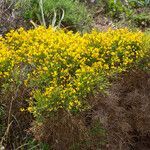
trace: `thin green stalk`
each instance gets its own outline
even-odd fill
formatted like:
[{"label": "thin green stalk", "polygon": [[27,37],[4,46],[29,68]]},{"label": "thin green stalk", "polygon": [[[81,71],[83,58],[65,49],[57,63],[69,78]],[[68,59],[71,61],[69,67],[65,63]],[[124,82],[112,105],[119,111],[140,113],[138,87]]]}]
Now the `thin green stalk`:
[{"label": "thin green stalk", "polygon": [[42,22],[42,23],[46,28],[46,24],[44,15],[43,4],[43,0],[39,0],[39,4],[41,12]]}]

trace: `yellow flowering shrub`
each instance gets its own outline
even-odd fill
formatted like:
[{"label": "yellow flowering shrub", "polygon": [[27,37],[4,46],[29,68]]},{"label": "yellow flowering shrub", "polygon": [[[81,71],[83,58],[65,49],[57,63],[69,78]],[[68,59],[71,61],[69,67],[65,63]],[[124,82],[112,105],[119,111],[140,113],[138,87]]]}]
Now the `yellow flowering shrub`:
[{"label": "yellow flowering shrub", "polygon": [[50,113],[62,108],[68,111],[77,111],[86,108],[86,98],[87,94],[92,92],[96,89],[104,90],[108,85],[107,77],[123,71],[138,61],[144,55],[143,48],[143,33],[139,32],[132,32],[127,29],[109,30],[106,32],[98,32],[94,30],[90,33],[86,33],[83,35],[69,31],[61,30],[55,30],[50,27],[46,30],[43,26],[26,31],[22,28],[17,31],[10,31],[5,37],[0,39],[0,76],[4,84],[12,84],[10,83],[21,84],[31,90],[29,100],[28,98],[29,106],[28,110],[36,116],[48,115]]}]

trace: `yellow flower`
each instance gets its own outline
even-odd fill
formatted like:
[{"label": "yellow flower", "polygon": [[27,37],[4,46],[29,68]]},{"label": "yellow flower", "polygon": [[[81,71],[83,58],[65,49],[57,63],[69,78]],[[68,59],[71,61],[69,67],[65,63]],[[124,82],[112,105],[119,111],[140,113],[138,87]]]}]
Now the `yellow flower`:
[{"label": "yellow flower", "polygon": [[[0,36],[0,77],[11,86],[11,83],[17,84],[24,83],[27,89],[31,89],[30,96],[30,104],[27,110],[38,116],[41,112],[39,111],[55,111],[60,108],[63,108],[71,110],[75,108],[78,109],[82,106],[80,99],[85,99],[86,95],[100,83],[102,84],[101,88],[105,87],[105,82],[101,83],[106,76],[110,76],[115,73],[119,73],[125,70],[137,60],[139,60],[145,56],[145,48],[143,40],[144,33],[140,32],[132,32],[127,29],[120,29],[114,30],[110,29],[106,32],[99,32],[94,30],[90,33],[86,33],[82,35],[78,33],[67,32],[62,29],[58,30],[54,30],[51,26],[47,29],[43,27],[38,27],[38,28],[25,31],[22,27],[17,31],[10,31],[4,38]],[[20,111],[24,111],[25,109],[21,107]]]},{"label": "yellow flower", "polygon": [[20,111],[23,112],[26,110],[24,108],[20,108]]},{"label": "yellow flower", "polygon": [[32,110],[32,107],[28,107],[27,110],[30,112],[32,112],[33,108]]},{"label": "yellow flower", "polygon": [[43,70],[46,71],[49,69],[47,67],[43,67]]}]

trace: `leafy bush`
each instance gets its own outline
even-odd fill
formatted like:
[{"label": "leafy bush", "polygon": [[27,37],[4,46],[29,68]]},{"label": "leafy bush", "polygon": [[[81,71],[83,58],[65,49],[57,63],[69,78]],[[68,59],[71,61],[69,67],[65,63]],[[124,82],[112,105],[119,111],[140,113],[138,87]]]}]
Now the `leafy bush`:
[{"label": "leafy bush", "polygon": [[91,22],[91,18],[84,4],[77,1],[71,0],[43,0],[43,2],[41,5],[38,0],[26,0],[23,2],[19,3],[18,2],[16,7],[20,8],[20,7],[22,8],[24,13],[24,17],[27,19],[31,19],[35,22],[39,24],[43,24],[41,8],[42,7],[44,15],[44,18],[46,22],[46,25],[52,25],[55,21],[57,26],[58,25],[60,20],[62,20],[62,22],[63,26],[67,26],[69,28],[76,30],[76,29],[81,30],[88,28]]},{"label": "leafy bush", "polygon": [[114,0],[109,0],[108,2],[108,6],[107,7],[109,8],[107,8],[110,15],[114,18],[120,18],[120,14],[124,13],[125,12],[125,8],[122,4],[121,1],[116,1],[116,2],[115,4]]},{"label": "leafy bush", "polygon": [[106,0],[108,1],[102,0],[100,0],[96,2],[100,5],[97,6],[100,8],[102,7],[103,8],[103,12],[104,12],[113,19],[115,20],[119,20],[124,19],[129,16],[130,16],[133,10],[131,9],[129,9],[128,3],[126,1],[116,0],[118,1],[112,0]]},{"label": "leafy bush", "polygon": [[131,17],[132,21],[136,26],[141,27],[150,27],[150,15],[148,15],[146,11],[144,14],[144,11],[143,13],[137,14],[132,15]]},{"label": "leafy bush", "polygon": [[143,49],[145,52],[144,57],[139,61],[139,65],[138,66],[143,70],[147,72],[149,72],[150,70],[150,58],[149,60],[150,52],[150,31],[146,31],[148,32],[145,32],[144,41],[144,49]]},{"label": "leafy bush", "polygon": [[148,7],[150,4],[150,0],[128,0],[128,1],[130,5],[131,6],[135,8],[136,7]]},{"label": "leafy bush", "polygon": [[114,19],[129,19],[131,15],[132,18],[132,16],[135,12],[136,10],[140,8],[140,9],[144,9],[141,11],[147,12],[146,9],[149,9],[150,1],[148,0],[109,0],[107,1],[101,1],[98,3],[103,3],[105,6],[105,10],[107,14],[108,12],[108,16],[109,15]]},{"label": "leafy bush", "polygon": [[71,112],[76,112],[89,107],[86,98],[87,94],[95,91],[95,89],[104,90],[108,84],[107,77],[123,71],[127,68],[136,63],[144,56],[143,45],[143,33],[139,32],[131,32],[126,29],[110,30],[106,32],[102,32],[93,31],[90,33],[82,36],[78,33],[74,34],[71,32],[67,32],[63,30],[55,30],[51,27],[47,29],[40,27],[33,30],[26,31],[21,28],[17,31],[12,31],[6,35],[6,37],[0,39],[0,47],[1,51],[0,56],[0,66],[1,64],[0,76],[2,80],[3,88],[5,87],[5,94],[6,96],[8,91],[18,91],[18,88],[25,88],[30,89],[30,95],[26,99],[29,104],[28,111],[32,112],[37,119],[40,119],[46,117],[60,109],[64,109]]}]

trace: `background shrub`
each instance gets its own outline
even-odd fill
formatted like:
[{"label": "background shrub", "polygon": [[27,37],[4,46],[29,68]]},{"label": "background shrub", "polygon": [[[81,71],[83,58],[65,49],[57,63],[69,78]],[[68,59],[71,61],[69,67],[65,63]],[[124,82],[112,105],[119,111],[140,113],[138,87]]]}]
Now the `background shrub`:
[{"label": "background shrub", "polygon": [[[82,31],[83,29],[87,30],[91,22],[91,16],[83,3],[78,2],[80,1],[68,0],[43,0],[42,9],[43,7],[44,16],[46,23],[47,26],[52,25],[55,19],[56,23],[57,26],[58,24],[58,23],[61,19],[62,15],[64,15],[61,25],[73,30],[78,30]],[[42,18],[40,6],[38,0],[23,0],[25,1],[19,1],[21,2],[16,4],[18,5],[16,7],[20,8],[23,10],[24,16],[27,19],[32,19],[35,23],[40,24],[42,24]]]},{"label": "background shrub", "polygon": [[150,27],[150,15],[148,15],[148,12],[142,13],[141,11],[140,13],[136,13],[131,16],[132,20],[132,21],[135,25],[135,26],[144,28],[149,27]]}]

